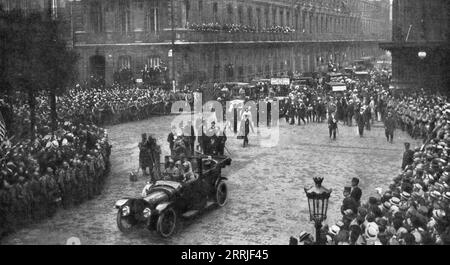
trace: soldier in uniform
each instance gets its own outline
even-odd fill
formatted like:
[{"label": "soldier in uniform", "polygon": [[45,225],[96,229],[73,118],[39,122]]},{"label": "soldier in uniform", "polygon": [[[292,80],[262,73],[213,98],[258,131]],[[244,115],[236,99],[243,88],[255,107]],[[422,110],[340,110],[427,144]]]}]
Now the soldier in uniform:
[{"label": "soldier in uniform", "polygon": [[393,137],[396,126],[396,123],[394,118],[391,112],[390,113],[389,111],[388,116],[385,121],[385,134],[388,142],[393,143]]},{"label": "soldier in uniform", "polygon": [[356,120],[358,127],[359,136],[362,137],[363,137],[365,123],[364,112],[361,108],[360,112],[356,112]]},{"label": "soldier in uniform", "polygon": [[63,167],[56,169],[56,181],[60,191],[61,191],[61,195],[62,203],[63,208],[66,209],[68,208],[67,201],[67,197],[66,197],[68,193],[65,186],[65,170]]},{"label": "soldier in uniform", "polygon": [[44,204],[44,198],[43,191],[41,188],[41,184],[39,180],[40,176],[39,171],[39,167],[37,167],[33,173],[30,181],[31,185],[32,193],[34,197],[34,199],[32,203],[32,216],[34,221],[36,221],[40,220],[44,217],[45,213],[43,208]]},{"label": "soldier in uniform", "polygon": [[219,136],[218,139],[218,145],[217,147],[218,151],[217,151],[219,155],[224,155],[225,145],[226,145],[227,137],[225,133],[226,128],[225,127]]},{"label": "soldier in uniform", "polygon": [[307,112],[306,106],[302,100],[301,99],[299,103],[298,116],[298,125],[301,125],[300,120],[302,120],[305,125],[306,123],[305,119],[306,115],[306,110]]},{"label": "soldier in uniform", "polygon": [[[150,144],[146,133],[144,133],[140,136],[142,136],[141,141],[139,144],[139,151],[140,149],[139,156],[139,164],[144,176],[148,175],[152,178],[153,171],[152,154],[150,148]],[[149,172],[147,175],[147,168],[149,168]]]},{"label": "soldier in uniform", "polygon": [[92,158],[89,154],[85,157],[87,158],[82,162],[83,164],[82,169],[85,173],[86,181],[87,197],[89,200],[93,198],[94,194],[94,188],[95,182],[93,169],[91,165],[92,165]]},{"label": "soldier in uniform", "polygon": [[169,134],[167,138],[167,142],[169,143],[169,148],[172,156],[173,154],[173,150],[175,138],[174,132],[174,128],[172,126],[172,129]]},{"label": "soldier in uniform", "polygon": [[29,223],[32,219],[32,210],[34,198],[32,191],[31,184],[29,180],[24,178],[22,183],[23,193],[25,203],[26,213],[25,219],[25,223]]},{"label": "soldier in uniform", "polygon": [[60,199],[60,192],[54,176],[54,172],[52,168],[48,167],[42,178],[46,197],[46,203],[47,217],[49,217],[53,216],[56,211],[57,207],[57,204]]},{"label": "soldier in uniform", "polygon": [[288,114],[289,112],[290,125],[294,125],[295,123],[296,107],[295,103],[296,102],[292,101],[289,106]]},{"label": "soldier in uniform", "polygon": [[[7,181],[2,179],[0,185],[0,237],[2,232],[4,233],[12,231],[14,228],[14,212],[11,206],[12,204],[12,200],[10,190],[3,184]],[[2,173],[3,176],[6,176],[6,173]]]},{"label": "soldier in uniform", "polygon": [[365,106],[364,114],[364,118],[365,122],[366,130],[370,131],[371,129],[371,122],[370,122],[372,114],[371,107],[368,105]]},{"label": "soldier in uniform", "polygon": [[[61,174],[62,172],[62,181],[64,189],[64,191],[62,191],[62,201],[63,207],[67,209],[67,208],[71,207],[73,203],[74,189],[75,184],[71,174],[71,170],[69,165],[67,162],[63,162],[62,169],[60,173]],[[57,181],[60,183],[61,180]]]}]

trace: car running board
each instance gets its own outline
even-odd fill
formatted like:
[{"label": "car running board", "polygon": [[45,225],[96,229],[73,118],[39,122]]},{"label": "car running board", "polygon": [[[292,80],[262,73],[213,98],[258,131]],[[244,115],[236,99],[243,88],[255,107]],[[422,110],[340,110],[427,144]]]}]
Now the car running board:
[{"label": "car running board", "polygon": [[[197,215],[200,211],[201,210],[191,210],[189,211],[188,211],[182,214],[182,217],[185,218],[191,218]],[[211,201],[207,201],[206,205],[205,205],[204,209],[207,209],[216,204],[214,203],[216,202]]]}]

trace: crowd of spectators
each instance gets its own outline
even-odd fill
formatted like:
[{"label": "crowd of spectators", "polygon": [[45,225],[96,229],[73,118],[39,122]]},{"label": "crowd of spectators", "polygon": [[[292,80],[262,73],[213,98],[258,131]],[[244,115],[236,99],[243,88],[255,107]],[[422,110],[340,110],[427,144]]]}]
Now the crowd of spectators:
[{"label": "crowd of spectators", "polygon": [[[401,173],[395,177],[385,191],[381,188],[377,188],[377,196],[370,197],[366,202],[360,203],[360,195],[355,197],[353,193],[354,187],[345,187],[344,192],[344,201],[341,208],[342,218],[332,225],[327,225],[322,228],[319,243],[331,245],[437,245],[450,244],[450,166],[449,162],[450,150],[450,103],[445,96],[432,95],[424,92],[415,92],[409,95],[394,95],[379,87],[372,91],[382,97],[382,104],[377,104],[379,112],[385,114],[390,113],[395,117],[398,127],[406,131],[413,137],[417,139],[423,139],[423,144],[405,152],[410,153],[411,159],[404,159]],[[313,244],[314,240],[310,234],[303,231],[299,239],[301,244]]]},{"label": "crowd of spectators", "polygon": [[258,30],[258,28],[253,26],[238,24],[222,24],[215,22],[205,23],[199,24],[191,23],[187,25],[188,29],[201,32],[216,32],[239,33],[261,32],[268,33],[290,33],[295,32],[295,29],[291,28],[288,26],[272,26],[267,28],[263,28]]},{"label": "crowd of spectators", "polygon": [[50,111],[48,101],[39,96],[36,114],[35,136],[29,135],[30,127],[30,113],[29,108],[26,104],[14,105],[15,120],[25,126],[22,130],[22,135],[16,134],[12,130],[8,136],[13,135],[9,139],[1,141],[0,150],[1,169],[0,174],[0,237],[9,232],[13,231],[17,228],[53,215],[58,207],[62,206],[66,208],[78,204],[99,194],[103,182],[109,168],[110,146],[108,142],[107,131],[87,121],[59,119],[57,131],[51,131],[49,115]]},{"label": "crowd of spectators", "polygon": [[[31,112],[26,100],[19,92],[8,104],[12,114],[7,123],[8,140],[1,141],[0,154],[2,169],[0,173],[0,235],[13,230],[17,227],[52,215],[58,206],[67,207],[80,203],[98,194],[108,170],[110,147],[106,130],[98,126],[108,125],[147,118],[155,114],[170,114],[171,103],[176,100],[190,100],[193,94],[188,91],[174,93],[158,88],[116,85],[109,87],[93,88],[78,85],[57,98],[57,131],[52,131],[51,126],[49,98],[45,93],[36,97],[35,124],[35,133],[31,134]],[[2,100],[2,109],[8,109]]]}]

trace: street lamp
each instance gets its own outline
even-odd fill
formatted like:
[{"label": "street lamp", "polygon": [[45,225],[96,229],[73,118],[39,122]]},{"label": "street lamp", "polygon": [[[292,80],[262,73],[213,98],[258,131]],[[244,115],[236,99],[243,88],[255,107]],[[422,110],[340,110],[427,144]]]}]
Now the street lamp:
[{"label": "street lamp", "polygon": [[320,230],[322,226],[322,223],[325,219],[326,221],[329,198],[332,191],[331,189],[327,189],[322,186],[323,177],[317,177],[313,178],[314,182],[315,182],[315,186],[310,188],[304,188],[307,197],[310,216],[310,221],[315,221],[316,237],[316,244],[320,244]]},{"label": "street lamp", "polygon": [[425,82],[424,81],[424,75],[423,71],[425,70],[423,66],[424,66],[423,60],[426,58],[427,54],[425,51],[419,51],[418,54],[417,54],[421,62],[419,63],[419,67],[422,69],[419,69],[420,82],[421,87],[423,87]]},{"label": "street lamp", "polygon": [[420,51],[418,52],[418,56],[422,61],[427,55],[428,54],[424,51]]}]

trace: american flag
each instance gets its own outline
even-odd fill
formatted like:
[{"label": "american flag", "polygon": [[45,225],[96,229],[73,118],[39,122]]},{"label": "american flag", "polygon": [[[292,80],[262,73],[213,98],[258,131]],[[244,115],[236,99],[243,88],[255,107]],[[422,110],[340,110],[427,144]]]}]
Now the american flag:
[{"label": "american flag", "polygon": [[0,111],[0,142],[1,142],[5,139],[6,135],[6,125],[2,114]]}]

